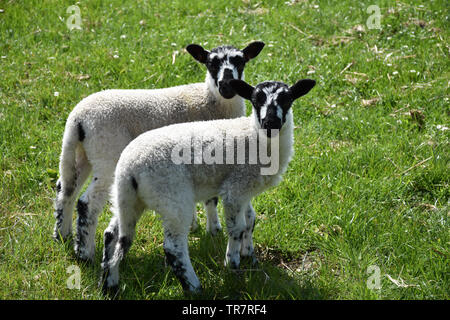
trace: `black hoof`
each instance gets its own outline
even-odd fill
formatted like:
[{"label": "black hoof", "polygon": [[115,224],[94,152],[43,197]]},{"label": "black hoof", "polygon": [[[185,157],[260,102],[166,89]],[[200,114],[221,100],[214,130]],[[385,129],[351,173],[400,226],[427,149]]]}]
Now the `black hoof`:
[{"label": "black hoof", "polygon": [[102,289],[102,294],[106,297],[111,299],[115,299],[117,296],[119,292],[119,287],[118,285],[110,286],[107,285],[107,279],[109,271],[107,268],[103,269],[98,285],[98,287]]}]

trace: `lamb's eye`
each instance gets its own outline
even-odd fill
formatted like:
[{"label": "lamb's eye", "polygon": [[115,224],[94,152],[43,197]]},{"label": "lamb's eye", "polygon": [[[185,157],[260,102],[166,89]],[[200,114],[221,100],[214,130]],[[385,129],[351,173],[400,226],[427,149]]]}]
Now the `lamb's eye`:
[{"label": "lamb's eye", "polygon": [[266,100],[266,96],[263,92],[259,91],[256,95],[256,103],[259,105],[263,105]]},{"label": "lamb's eye", "polygon": [[285,106],[289,104],[289,97],[285,92],[284,94],[283,92],[279,94],[277,98],[277,101],[280,106]]},{"label": "lamb's eye", "polygon": [[220,62],[219,58],[217,57],[213,57],[215,58],[211,59],[209,64],[210,66],[211,67],[216,69],[219,68]]},{"label": "lamb's eye", "polygon": [[236,57],[230,57],[229,61],[237,68],[243,67],[245,63],[242,57],[238,56],[234,56]]}]

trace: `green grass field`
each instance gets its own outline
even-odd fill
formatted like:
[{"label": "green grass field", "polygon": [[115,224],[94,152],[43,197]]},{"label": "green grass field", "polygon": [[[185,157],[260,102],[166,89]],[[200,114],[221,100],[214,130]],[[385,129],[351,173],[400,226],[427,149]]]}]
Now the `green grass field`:
[{"label": "green grass field", "polygon": [[[232,272],[223,266],[227,238],[225,233],[214,238],[204,233],[205,217],[199,205],[200,230],[190,235],[190,256],[204,289],[201,299],[450,299],[449,228],[449,117],[449,4],[445,1],[314,1],[300,0],[262,1],[236,0],[203,2],[191,1],[80,1],[81,30],[69,30],[66,23],[71,13],[66,12],[72,1],[9,1],[0,1],[0,258],[0,299],[103,299],[98,287],[103,233],[111,215],[108,209],[102,214],[97,232],[97,248],[95,265],[81,264],[75,259],[71,243],[61,244],[51,239],[54,222],[53,204],[62,136],[67,115],[81,99],[99,90],[110,88],[160,88],[204,80],[206,69],[183,50],[189,43],[199,43],[209,49],[222,44],[232,44],[241,48],[253,40],[263,40],[267,45],[258,57],[246,66],[246,79],[251,85],[266,80],[279,80],[292,84],[301,77],[317,80],[317,86],[293,106],[295,121],[295,156],[281,184],[252,200],[257,216],[254,239],[260,263],[256,269],[243,264],[241,273]],[[136,240],[121,267],[120,298],[125,299],[184,299],[183,291],[172,271],[164,265],[162,228],[158,216],[148,212],[138,223]],[[372,4],[380,6],[380,29],[369,29],[367,8]],[[81,289],[68,289],[72,274],[67,270],[74,264],[81,270]]]}]

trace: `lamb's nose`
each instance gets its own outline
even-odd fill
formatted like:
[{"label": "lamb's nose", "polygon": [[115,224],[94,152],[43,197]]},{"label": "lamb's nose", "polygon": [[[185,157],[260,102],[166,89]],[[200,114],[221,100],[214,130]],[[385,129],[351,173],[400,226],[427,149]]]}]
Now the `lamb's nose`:
[{"label": "lamb's nose", "polygon": [[225,69],[223,75],[222,79],[218,82],[219,91],[220,93],[223,97],[228,99],[234,97],[235,93],[233,89],[231,87],[229,83],[229,80],[233,79],[233,74],[231,69]]}]

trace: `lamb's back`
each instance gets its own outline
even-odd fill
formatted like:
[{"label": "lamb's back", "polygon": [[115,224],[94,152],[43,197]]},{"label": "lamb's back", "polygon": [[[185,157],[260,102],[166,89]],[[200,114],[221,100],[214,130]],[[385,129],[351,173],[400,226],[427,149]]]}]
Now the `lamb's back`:
[{"label": "lamb's back", "polygon": [[83,99],[70,114],[69,119],[75,122],[81,122],[85,130],[89,130],[94,133],[105,130],[113,130],[118,127],[128,129],[132,135],[136,136],[145,131],[171,124],[200,119],[211,116],[206,107],[211,101],[206,91],[205,83],[196,83],[161,89],[114,89],[97,92]]}]

